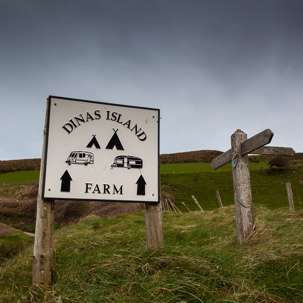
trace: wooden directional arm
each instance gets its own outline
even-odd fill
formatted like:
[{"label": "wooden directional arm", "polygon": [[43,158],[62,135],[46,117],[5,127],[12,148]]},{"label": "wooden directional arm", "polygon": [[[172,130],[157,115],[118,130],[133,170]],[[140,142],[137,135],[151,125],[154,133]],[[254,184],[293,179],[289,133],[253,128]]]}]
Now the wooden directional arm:
[{"label": "wooden directional arm", "polygon": [[241,155],[243,156],[265,145],[270,143],[274,134],[273,133],[270,129],[266,129],[258,134],[244,141],[241,145]]},{"label": "wooden directional arm", "polygon": [[[274,134],[273,133],[270,129],[267,129],[241,143],[241,155],[243,156],[269,143],[270,143],[271,140]],[[212,169],[214,170],[226,164],[232,160],[232,154],[231,149],[212,160],[211,165]]]},{"label": "wooden directional arm", "polygon": [[231,162],[232,158],[232,154],[231,149],[218,156],[211,161],[211,168],[214,170],[230,162]]},{"label": "wooden directional arm", "polygon": [[249,153],[252,154],[256,154],[267,155],[286,156],[292,156],[296,153],[295,152],[292,148],[288,147],[279,147],[267,146],[263,146],[263,147],[256,149]]}]

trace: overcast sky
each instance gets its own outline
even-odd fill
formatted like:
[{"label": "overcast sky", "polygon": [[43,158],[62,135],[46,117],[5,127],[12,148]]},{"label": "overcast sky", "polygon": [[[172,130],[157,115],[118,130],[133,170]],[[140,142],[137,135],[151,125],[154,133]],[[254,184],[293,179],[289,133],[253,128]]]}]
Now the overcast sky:
[{"label": "overcast sky", "polygon": [[226,150],[230,148],[230,135],[239,128],[251,136],[269,127],[274,133],[272,146],[292,146],[298,153],[303,151],[303,0],[158,0],[51,0],[0,0],[0,69],[1,135],[0,160],[41,157],[43,132],[47,97],[51,95],[114,103],[157,108],[161,109],[161,154],[205,149]]}]

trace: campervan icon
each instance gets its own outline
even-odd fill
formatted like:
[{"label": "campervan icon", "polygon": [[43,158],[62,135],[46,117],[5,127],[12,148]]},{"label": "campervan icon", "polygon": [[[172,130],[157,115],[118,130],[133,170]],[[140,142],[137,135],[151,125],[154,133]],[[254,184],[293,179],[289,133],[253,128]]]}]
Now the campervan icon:
[{"label": "campervan icon", "polygon": [[143,167],[143,161],[141,158],[133,156],[119,155],[121,156],[117,156],[114,160],[114,162],[111,166],[112,168],[117,167],[122,167],[130,169],[133,168],[139,168],[139,169]]},{"label": "campervan icon", "polygon": [[65,162],[69,164],[69,165],[74,164],[82,164],[86,165],[90,164],[94,164],[94,154],[90,152],[82,151],[72,151]]}]

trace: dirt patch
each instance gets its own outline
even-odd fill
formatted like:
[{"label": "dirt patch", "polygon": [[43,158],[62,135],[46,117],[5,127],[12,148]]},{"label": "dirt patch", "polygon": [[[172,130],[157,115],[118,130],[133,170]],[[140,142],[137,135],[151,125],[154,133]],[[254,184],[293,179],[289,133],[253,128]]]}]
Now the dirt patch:
[{"label": "dirt patch", "polygon": [[99,216],[104,218],[111,217],[131,212],[142,210],[144,209],[142,204],[136,203],[127,203],[105,202],[98,202],[76,201],[61,201],[57,200],[59,201],[55,201],[55,222],[62,225],[78,223],[77,222],[81,219],[89,215],[94,215]]},{"label": "dirt patch", "polygon": [[126,213],[128,213],[142,210],[144,209],[144,205],[139,203],[117,203],[109,202],[103,203],[93,202],[92,201],[91,206],[90,214],[96,215],[104,218],[109,217],[120,215]]},{"label": "dirt patch", "polygon": [[[38,191],[38,183],[36,182],[22,185],[0,185],[0,221],[15,228],[30,232],[34,232],[36,217],[36,202]],[[81,219],[89,215],[95,215],[106,218],[135,211],[143,210],[143,204],[135,203],[96,202],[84,201],[61,201],[57,200],[55,203],[54,217],[55,215],[55,224],[62,225],[75,224]]]},{"label": "dirt patch", "polygon": [[17,234],[19,233],[19,231],[11,227],[0,222],[0,237],[3,236],[5,236]]}]

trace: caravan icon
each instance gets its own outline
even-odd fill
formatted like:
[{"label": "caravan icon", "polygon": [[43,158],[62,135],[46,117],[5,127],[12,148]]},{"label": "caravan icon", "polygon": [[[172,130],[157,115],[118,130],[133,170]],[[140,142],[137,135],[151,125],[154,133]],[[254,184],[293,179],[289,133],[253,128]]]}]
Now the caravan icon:
[{"label": "caravan icon", "polygon": [[122,167],[130,169],[133,168],[139,168],[139,169],[143,167],[143,161],[141,158],[133,156],[120,155],[120,156],[115,157],[114,162],[111,166],[112,168],[117,167]]},{"label": "caravan icon", "polygon": [[94,164],[94,154],[90,152],[82,151],[72,151],[69,156],[65,162],[69,164],[69,165],[74,164],[82,164],[86,165],[90,164]]}]

